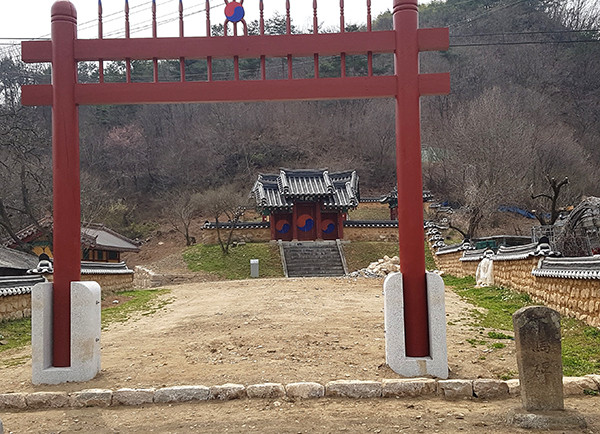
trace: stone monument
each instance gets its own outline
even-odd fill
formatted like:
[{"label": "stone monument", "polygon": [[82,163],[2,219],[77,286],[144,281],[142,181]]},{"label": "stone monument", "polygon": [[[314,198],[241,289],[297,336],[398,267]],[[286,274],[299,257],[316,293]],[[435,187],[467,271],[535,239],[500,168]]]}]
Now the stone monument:
[{"label": "stone monument", "polygon": [[516,354],[519,372],[520,388],[522,407],[511,412],[508,417],[508,423],[524,428],[545,429],[563,429],[582,428],[586,427],[586,423],[582,416],[570,411],[565,411],[564,406],[561,342],[560,315],[557,311],[544,306],[531,306],[520,309],[513,314],[513,325],[515,334]]}]

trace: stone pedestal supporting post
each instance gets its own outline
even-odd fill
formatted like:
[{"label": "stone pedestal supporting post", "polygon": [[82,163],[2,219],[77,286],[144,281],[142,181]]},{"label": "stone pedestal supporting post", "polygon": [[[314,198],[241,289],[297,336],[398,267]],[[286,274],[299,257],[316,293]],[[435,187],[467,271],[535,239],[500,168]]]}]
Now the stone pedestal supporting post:
[{"label": "stone pedestal supporting post", "polygon": [[416,377],[429,375],[444,379],[448,378],[448,369],[444,283],[439,275],[432,273],[426,273],[428,318],[429,340],[430,344],[429,351],[430,356],[418,357],[407,356],[406,346],[404,292],[402,273],[392,273],[385,279],[384,288],[385,341],[386,345],[386,362],[394,372],[407,377]]},{"label": "stone pedestal supporting post", "polygon": [[101,288],[95,281],[71,282],[70,334],[71,338],[70,345],[71,365],[67,367],[55,367],[52,362],[53,346],[52,322],[53,318],[53,283],[41,283],[34,286],[32,292],[32,384],[57,384],[67,382],[80,382],[87,381],[95,377],[100,370],[101,297]]}]

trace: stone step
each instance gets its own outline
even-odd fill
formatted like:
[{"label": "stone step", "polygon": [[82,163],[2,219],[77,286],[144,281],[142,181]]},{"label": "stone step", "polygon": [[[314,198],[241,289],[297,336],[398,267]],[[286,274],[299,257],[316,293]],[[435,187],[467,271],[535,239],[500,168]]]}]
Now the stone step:
[{"label": "stone step", "polygon": [[283,243],[283,247],[287,268],[287,273],[289,277],[343,276],[344,270],[340,253],[336,244],[332,242],[293,242],[291,243]]}]

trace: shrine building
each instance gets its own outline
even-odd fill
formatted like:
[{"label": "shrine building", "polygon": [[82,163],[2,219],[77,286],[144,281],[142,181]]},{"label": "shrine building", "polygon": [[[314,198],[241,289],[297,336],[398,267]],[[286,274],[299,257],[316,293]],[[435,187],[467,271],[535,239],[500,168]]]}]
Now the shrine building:
[{"label": "shrine building", "polygon": [[359,202],[359,178],[356,171],[330,172],[325,170],[297,169],[299,170],[281,169],[279,174],[260,174],[251,192],[256,201],[258,211],[270,220],[271,240],[293,241],[332,240],[343,239],[343,226],[348,210],[356,208]]}]

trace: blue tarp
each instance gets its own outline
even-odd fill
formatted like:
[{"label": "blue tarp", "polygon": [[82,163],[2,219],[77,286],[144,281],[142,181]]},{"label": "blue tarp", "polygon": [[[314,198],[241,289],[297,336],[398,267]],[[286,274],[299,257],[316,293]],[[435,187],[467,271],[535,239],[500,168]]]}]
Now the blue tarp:
[{"label": "blue tarp", "polygon": [[519,208],[515,206],[501,206],[497,209],[502,212],[508,212],[515,213],[530,219],[535,219],[536,217],[530,212],[526,210]]}]

